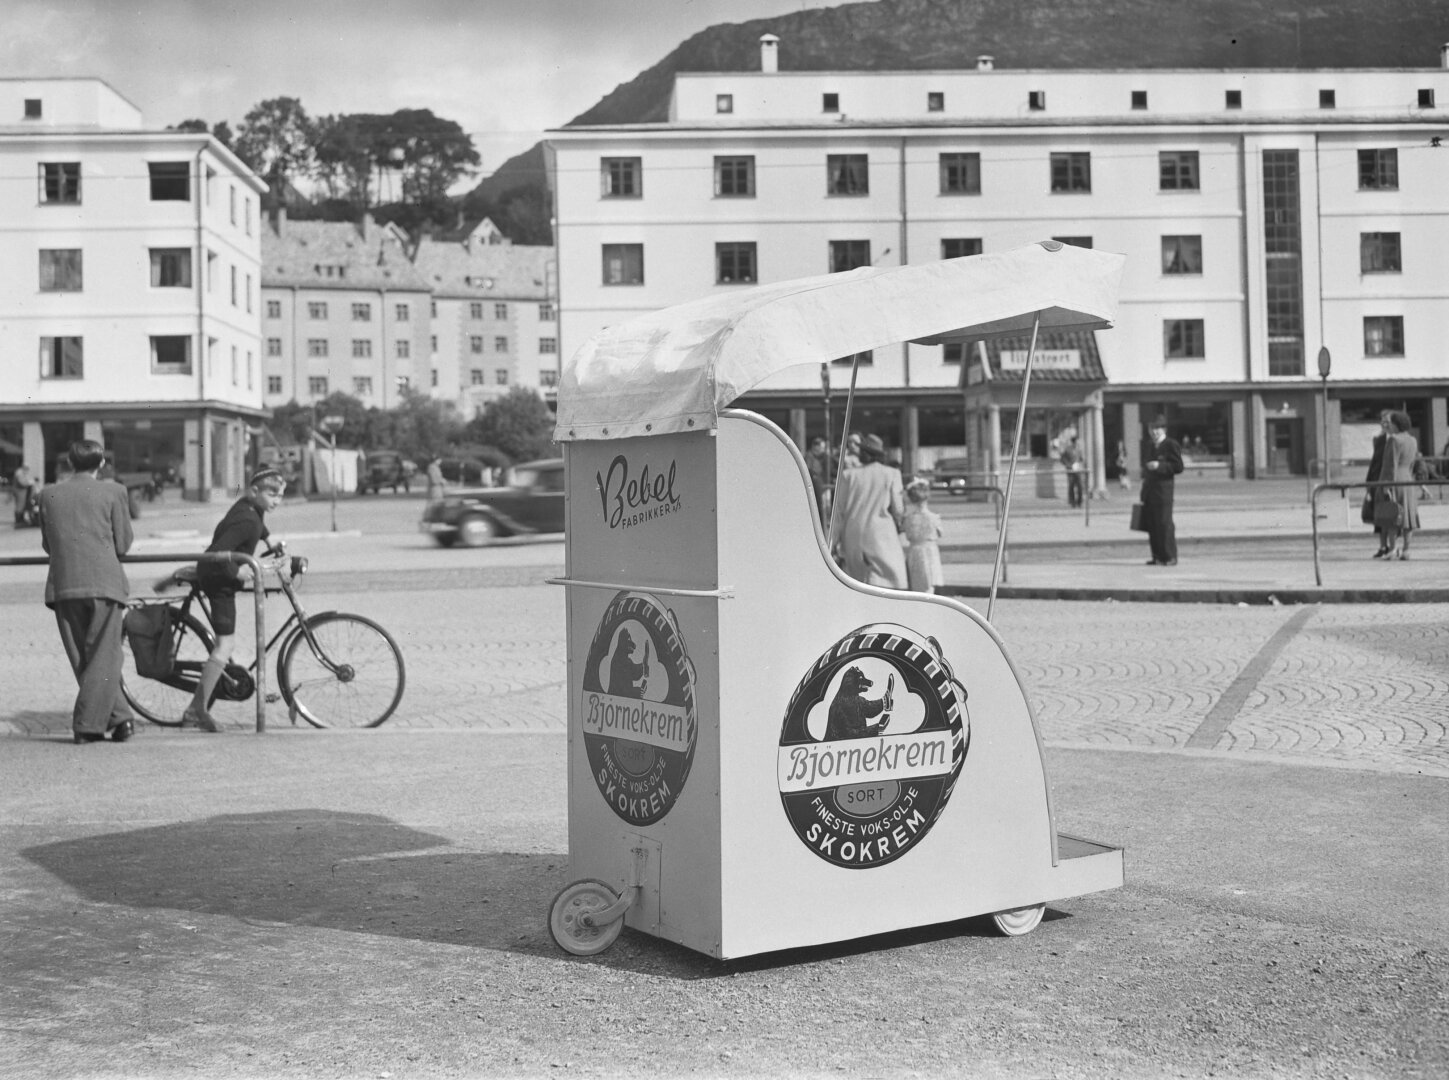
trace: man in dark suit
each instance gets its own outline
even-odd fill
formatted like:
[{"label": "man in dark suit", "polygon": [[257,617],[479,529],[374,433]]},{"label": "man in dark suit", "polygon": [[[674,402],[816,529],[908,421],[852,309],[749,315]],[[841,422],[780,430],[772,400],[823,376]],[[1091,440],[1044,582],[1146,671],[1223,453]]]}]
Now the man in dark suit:
[{"label": "man in dark suit", "polygon": [[128,552],[133,540],[126,490],[119,484],[97,478],[103,462],[103,446],[89,439],[72,444],[69,457],[76,472],[67,480],[47,487],[39,494],[43,549],[51,556],[44,601],[55,613],[61,639],[80,688],[73,709],[73,739],[78,745],[102,740],[109,734],[113,741],[123,742],[133,734],[133,716],[120,691],[122,660],[122,623],[129,586],[119,559]]},{"label": "man in dark suit", "polygon": [[1166,419],[1160,416],[1150,422],[1149,429],[1153,445],[1146,456],[1141,497],[1152,557],[1147,565],[1173,566],[1178,560],[1173,513],[1175,477],[1184,470],[1179,444],[1167,437]]}]

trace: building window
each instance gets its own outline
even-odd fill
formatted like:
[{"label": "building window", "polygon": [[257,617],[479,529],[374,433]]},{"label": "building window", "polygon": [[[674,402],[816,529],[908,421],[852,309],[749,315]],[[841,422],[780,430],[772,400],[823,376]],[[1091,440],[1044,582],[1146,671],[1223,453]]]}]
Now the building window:
[{"label": "building window", "polygon": [[395,321],[400,322],[406,322],[410,321],[410,306],[405,303],[399,303],[395,305]]},{"label": "building window", "polygon": [[245,309],[247,313],[251,313],[253,309],[252,275],[248,272],[245,276]]},{"label": "building window", "polygon": [[438,350],[438,340],[437,335],[430,335],[430,351],[432,354],[436,354]]},{"label": "building window", "polygon": [[238,307],[239,283],[237,266],[230,266],[230,301],[233,307]]},{"label": "building window", "polygon": [[1319,107],[1325,109],[1332,109],[1336,107],[1336,92],[1332,89],[1320,89],[1318,93],[1319,103]]},{"label": "building window", "polygon": [[556,355],[558,351],[558,343],[556,337],[539,337],[538,350],[541,355]]},{"label": "building window", "polygon": [[373,342],[369,339],[352,339],[351,344],[351,354],[353,358],[370,358],[372,355],[372,348]]},{"label": "building window", "polygon": [[1224,108],[1231,110],[1242,109],[1242,90],[1231,89],[1225,91],[1225,97]]},{"label": "building window", "polygon": [[266,301],[266,317],[270,319],[280,319],[282,316],[282,309],[280,300],[270,299]]},{"label": "building window", "polygon": [[397,390],[400,395],[404,395],[410,390],[411,384],[411,378],[407,375],[403,374],[395,376],[395,385]]},{"label": "building window", "polygon": [[395,354],[398,359],[410,359],[410,348],[411,342],[406,339],[400,339],[395,342]]},{"label": "building window", "polygon": [[83,339],[77,335],[69,337],[41,337],[40,342],[40,357],[41,377],[46,379],[83,378]]},{"label": "building window", "polygon": [[1046,109],[1046,96],[1044,91],[1030,91],[1028,95],[1028,108],[1032,111],[1041,111]]},{"label": "building window", "polygon": [[369,376],[353,376],[353,385],[354,395],[360,397],[370,397],[373,392],[373,379]]},{"label": "building window", "polygon": [[964,362],[965,352],[965,345],[961,343],[950,343],[943,345],[942,362],[947,365],[959,365]]},{"label": "building window", "polygon": [[150,162],[148,166],[150,182],[150,197],[152,201],[190,201],[189,164],[185,162]]},{"label": "building window", "polygon": [[1359,190],[1397,190],[1399,186],[1397,167],[1397,149],[1362,149],[1357,152],[1358,160]]},{"label": "building window", "polygon": [[308,381],[308,385],[309,395],[315,398],[327,397],[329,391],[328,378],[325,376],[309,376]]},{"label": "building window", "polygon": [[508,308],[506,303],[500,302],[494,304],[494,318],[498,320],[506,320],[508,317]]},{"label": "building window", "polygon": [[275,375],[269,375],[267,378],[267,391],[268,395],[279,395],[283,393],[283,380],[281,376]]},{"label": "building window", "polygon": [[1134,110],[1144,110],[1148,108],[1148,92],[1144,90],[1134,90],[1130,92],[1130,107]]},{"label": "building window", "polygon": [[251,204],[250,200],[244,197],[243,200],[243,205],[245,228],[245,232],[248,236],[252,235],[252,223]]},{"label": "building window", "polygon": [[942,238],[941,243],[941,259],[950,259],[977,255],[981,254],[983,249],[981,238]]},{"label": "building window", "polygon": [[1300,179],[1298,150],[1265,150],[1263,154],[1264,239],[1266,302],[1268,344],[1268,372],[1270,376],[1301,377],[1305,372]]},{"label": "building window", "polygon": [[282,356],[283,343],[281,338],[277,337],[267,337],[267,351],[266,355],[270,357],[278,357]]},{"label": "building window", "polygon": [[218,257],[215,252],[207,250],[206,255],[206,291],[210,293],[214,292],[217,273]]},{"label": "building window", "polygon": [[246,386],[248,390],[252,389],[254,384],[254,355],[251,350],[247,350],[246,355]]},{"label": "building window", "polygon": [[540,303],[538,306],[538,321],[543,322],[552,322],[556,321],[556,311],[555,306],[551,303]]},{"label": "building window", "polygon": [[40,168],[40,202],[44,204],[78,204],[81,200],[80,177],[80,163],[41,163]]},{"label": "building window", "polygon": [[151,368],[153,373],[164,374],[191,374],[191,338],[186,335],[150,336]]},{"label": "building window", "polygon": [[716,94],[716,112],[720,114],[728,114],[733,112],[733,95],[726,93]]},{"label": "building window", "polygon": [[1199,168],[1199,153],[1195,151],[1159,152],[1159,190],[1200,190]]},{"label": "building window", "polygon": [[834,196],[844,195],[849,196],[867,195],[869,191],[868,157],[864,154],[827,155],[827,194]]},{"label": "building window", "polygon": [[311,357],[326,358],[329,354],[329,343],[327,339],[323,338],[312,338],[307,340],[307,355]]},{"label": "building window", "polygon": [[24,119],[38,119],[42,118],[42,99],[32,99],[28,98],[24,99],[23,112]]},{"label": "building window", "polygon": [[642,196],[642,159],[637,157],[601,159],[601,195],[606,198],[636,198]]},{"label": "building window", "polygon": [[484,385],[484,374],[482,369],[475,368],[470,370],[470,384],[475,386]]},{"label": "building window", "polygon": [[435,300],[430,300],[429,306],[430,310],[430,318],[436,319],[438,314],[437,308],[437,304]]},{"label": "building window", "polygon": [[1203,320],[1198,319],[1164,320],[1164,354],[1167,359],[1201,359],[1205,357],[1205,340]]},{"label": "building window", "polygon": [[483,337],[480,335],[471,335],[469,338],[469,351],[473,354],[483,354]]},{"label": "building window", "polygon": [[43,292],[80,292],[83,287],[83,270],[82,249],[40,249],[39,254],[39,289]]},{"label": "building window", "polygon": [[1073,246],[1089,250],[1093,248],[1093,238],[1090,236],[1054,236],[1052,239],[1065,245]]},{"label": "building window", "polygon": [[927,106],[928,112],[940,112],[944,111],[944,92],[928,92],[927,97]]},{"label": "building window", "polygon": [[1200,235],[1164,235],[1161,240],[1162,274],[1167,275],[1200,275],[1202,271],[1202,244]]},{"label": "building window", "polygon": [[644,281],[642,244],[603,244],[602,249],[603,272],[602,281],[604,285],[642,285]]},{"label": "building window", "polygon": [[229,220],[231,225],[235,226],[237,223],[237,193],[235,185],[229,185]]},{"label": "building window", "polygon": [[312,320],[326,320],[329,314],[327,302],[320,302],[312,301],[307,303],[308,318]]},{"label": "building window", "polygon": [[939,189],[941,194],[964,194],[977,195],[981,194],[980,179],[980,153],[941,153],[939,157]]},{"label": "building window", "polygon": [[756,193],[755,188],[755,158],[751,156],[714,157],[714,181],[715,195],[719,197],[754,197]]},{"label": "building window", "polygon": [[351,316],[353,321],[371,322],[371,303],[351,303]]},{"label": "building window", "polygon": [[1055,193],[1090,193],[1091,187],[1090,152],[1085,152],[1050,153],[1050,169],[1051,191]]},{"label": "building window", "polygon": [[837,358],[830,362],[835,366],[851,366],[857,363],[861,366],[873,366],[873,351],[868,350],[862,352]]},{"label": "building window", "polygon": [[871,264],[870,240],[829,241],[829,253],[830,273],[842,272]]},{"label": "building window", "polygon": [[1397,232],[1375,232],[1371,233],[1360,233],[1361,273],[1394,273],[1401,272],[1401,234]]},{"label": "building window", "polygon": [[439,373],[437,368],[430,368],[430,385],[435,389],[439,384]]},{"label": "building window", "polygon": [[822,96],[822,112],[827,113],[838,113],[840,110],[838,93],[824,93]]},{"label": "building window", "polygon": [[240,374],[239,365],[239,354],[237,346],[234,345],[230,347],[230,364],[231,382],[233,386],[239,385],[239,378]]},{"label": "building window", "polygon": [[547,388],[556,388],[558,384],[558,372],[555,370],[547,369],[545,370],[540,370],[539,375],[540,386]]},{"label": "building window", "polygon": [[724,242],[715,244],[716,280],[717,284],[732,284],[753,283],[757,282],[757,259],[755,242]]},{"label": "building window", "polygon": [[1435,92],[1433,88],[1419,88],[1417,92],[1417,103],[1420,108],[1435,108]]},{"label": "building window", "polygon": [[507,386],[509,382],[509,371],[505,368],[495,369],[495,381],[498,386]]},{"label": "building window", "polygon": [[494,346],[495,352],[507,352],[509,339],[505,336],[495,336],[494,341]]},{"label": "building window", "polygon": [[1405,351],[1403,316],[1369,316],[1364,318],[1364,352],[1367,357],[1404,357]]},{"label": "building window", "polygon": [[469,303],[469,318],[472,320],[482,320],[484,317],[484,306],[482,302],[475,302]]}]

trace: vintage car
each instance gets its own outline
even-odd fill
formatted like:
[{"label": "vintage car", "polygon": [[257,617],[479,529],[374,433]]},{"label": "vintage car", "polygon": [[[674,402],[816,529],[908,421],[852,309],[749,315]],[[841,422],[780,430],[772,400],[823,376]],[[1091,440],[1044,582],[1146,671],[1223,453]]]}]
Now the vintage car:
[{"label": "vintage car", "polygon": [[930,474],[932,488],[946,491],[953,495],[965,493],[967,488],[973,481],[969,459],[962,457],[957,458],[944,458],[938,461]]},{"label": "vintage car", "polygon": [[365,495],[370,490],[374,493],[380,493],[385,486],[396,493],[400,486],[404,492],[409,492],[411,480],[417,470],[416,464],[394,451],[373,451],[367,453],[364,467],[359,473],[358,492]]},{"label": "vintage car", "polygon": [[564,529],[564,475],[562,459],[548,459],[516,465],[510,470],[508,484],[500,487],[458,490],[426,507],[420,528],[442,546],[476,547],[502,536],[562,533]]}]

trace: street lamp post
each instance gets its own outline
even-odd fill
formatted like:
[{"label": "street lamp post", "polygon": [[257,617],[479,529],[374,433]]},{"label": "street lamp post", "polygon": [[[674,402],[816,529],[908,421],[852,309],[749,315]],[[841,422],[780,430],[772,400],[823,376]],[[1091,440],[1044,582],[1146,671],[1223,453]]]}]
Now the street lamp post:
[{"label": "street lamp post", "polygon": [[1325,484],[1331,483],[1331,472],[1329,460],[1328,415],[1328,406],[1327,383],[1331,367],[1331,355],[1328,347],[1324,346],[1319,349],[1317,357],[1318,372],[1322,381],[1322,406],[1321,429],[1322,456]]},{"label": "street lamp post", "polygon": [[320,426],[327,435],[330,443],[329,464],[329,474],[331,497],[331,532],[337,533],[337,485],[336,433],[345,425],[343,416],[335,414],[328,414],[321,419]]}]

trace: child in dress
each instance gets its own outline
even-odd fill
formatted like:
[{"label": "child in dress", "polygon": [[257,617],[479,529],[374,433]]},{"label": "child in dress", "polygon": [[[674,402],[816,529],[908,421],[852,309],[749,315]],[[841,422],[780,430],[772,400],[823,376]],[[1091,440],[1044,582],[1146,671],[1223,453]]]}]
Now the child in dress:
[{"label": "child in dress", "polygon": [[944,583],[938,540],[942,534],[941,518],[928,508],[929,484],[925,479],[915,479],[906,488],[907,505],[902,529],[909,543],[906,558],[909,589],[932,594],[936,586]]}]

